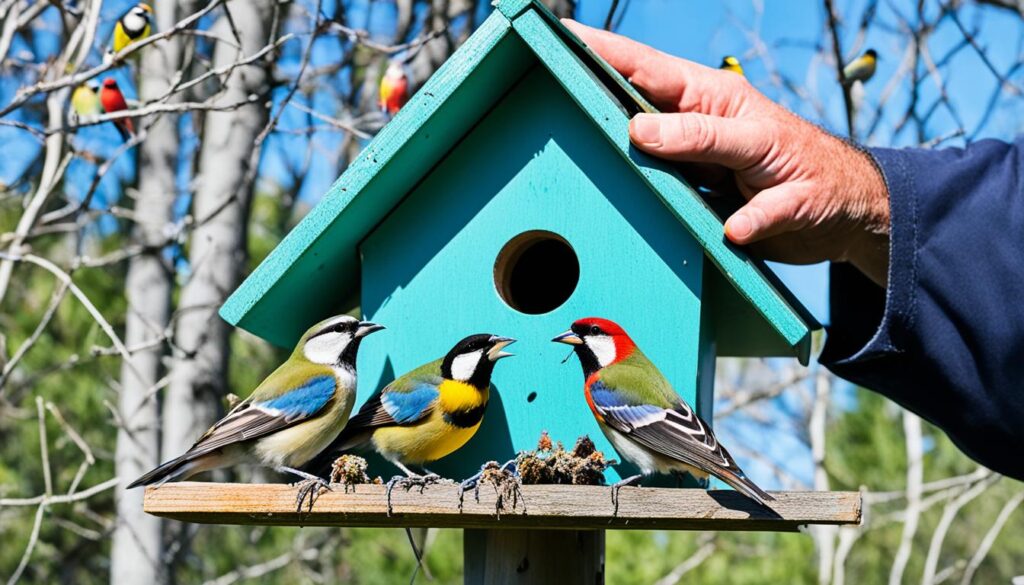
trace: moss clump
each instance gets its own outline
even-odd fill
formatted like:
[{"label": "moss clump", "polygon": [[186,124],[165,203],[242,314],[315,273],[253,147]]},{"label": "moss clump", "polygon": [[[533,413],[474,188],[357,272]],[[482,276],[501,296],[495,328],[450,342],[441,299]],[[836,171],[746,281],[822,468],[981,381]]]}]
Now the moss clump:
[{"label": "moss clump", "polygon": [[363,484],[382,484],[382,479],[378,477],[371,479],[367,473],[368,465],[366,460],[360,456],[346,454],[339,457],[333,462],[330,480],[331,484],[338,483],[343,484],[347,493],[348,487]]},{"label": "moss clump", "polygon": [[579,437],[572,450],[566,450],[561,442],[553,443],[548,433],[544,431],[541,436],[536,450],[520,452],[517,457],[516,464],[523,484],[560,484],[583,485],[605,485],[604,470],[615,464],[616,460],[606,460],[602,452],[597,450],[592,440],[587,436]]}]

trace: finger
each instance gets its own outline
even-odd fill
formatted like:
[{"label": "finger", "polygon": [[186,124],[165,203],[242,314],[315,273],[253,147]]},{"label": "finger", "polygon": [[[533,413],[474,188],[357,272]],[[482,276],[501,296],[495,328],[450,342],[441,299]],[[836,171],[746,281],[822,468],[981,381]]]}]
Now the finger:
[{"label": "finger", "polygon": [[805,211],[805,196],[798,191],[785,185],[762,190],[745,205],[728,219],[725,225],[725,235],[731,241],[737,244],[749,244],[806,227],[810,221]]},{"label": "finger", "polygon": [[588,46],[639,89],[660,109],[666,110],[697,111],[708,113],[722,113],[731,102],[734,94],[745,81],[742,76],[706,67],[693,62],[663,53],[651,47],[611,32],[592,28],[569,19],[561,21]]},{"label": "finger", "polygon": [[735,170],[747,169],[761,162],[768,155],[774,132],[771,125],[752,119],[725,118],[696,113],[675,113],[671,114],[639,114],[630,121],[629,131],[631,140],[641,150],[662,158],[681,161],[716,164]]}]

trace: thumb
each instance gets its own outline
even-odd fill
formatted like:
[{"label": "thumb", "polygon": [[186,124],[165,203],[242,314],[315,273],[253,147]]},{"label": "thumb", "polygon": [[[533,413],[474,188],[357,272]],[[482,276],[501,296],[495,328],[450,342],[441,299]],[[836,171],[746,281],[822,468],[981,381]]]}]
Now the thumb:
[{"label": "thumb", "polygon": [[735,244],[749,244],[784,233],[798,230],[810,223],[805,211],[804,196],[790,186],[782,185],[762,190],[728,219],[725,225],[725,236]]},{"label": "thumb", "polygon": [[770,141],[774,134],[769,124],[755,120],[719,117],[687,111],[686,113],[639,114],[631,120],[629,128],[630,138],[639,149],[659,157],[673,160],[717,164],[735,170],[748,168],[759,163],[765,159],[770,150]]}]

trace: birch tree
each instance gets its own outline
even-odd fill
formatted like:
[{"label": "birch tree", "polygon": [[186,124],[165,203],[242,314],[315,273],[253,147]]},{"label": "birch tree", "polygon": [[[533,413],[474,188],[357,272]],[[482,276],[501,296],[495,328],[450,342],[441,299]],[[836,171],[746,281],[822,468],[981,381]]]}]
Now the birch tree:
[{"label": "birch tree", "polygon": [[[267,122],[270,82],[268,58],[234,68],[223,80],[213,104],[236,104],[256,97],[253,102],[229,111],[210,111],[205,116],[191,213],[194,226],[189,243],[188,257],[189,275],[181,291],[174,329],[174,339],[177,347],[164,400],[162,446],[169,455],[184,452],[215,418],[218,401],[225,391],[229,327],[217,314],[218,308],[239,283],[246,260],[246,228],[254,181],[249,172],[259,159],[253,155],[257,139]],[[250,55],[254,55],[270,43],[275,12],[279,6],[274,0],[244,0],[226,4],[230,15],[220,16],[209,32],[214,38],[223,39],[214,49],[212,66],[214,70],[226,68]]]},{"label": "birch tree", "polygon": [[[160,519],[142,511],[142,490],[124,490],[122,486],[160,463],[160,430],[157,394],[162,374],[162,361],[171,310],[171,295],[174,283],[173,270],[166,257],[168,239],[172,232],[179,145],[178,116],[172,112],[153,119],[145,129],[148,138],[139,145],[138,191],[135,199],[132,243],[142,251],[128,261],[125,290],[128,305],[125,317],[125,342],[134,348],[131,359],[122,363],[118,407],[120,415],[115,458],[116,471],[124,481],[117,494],[117,524],[112,537],[110,583],[155,583],[160,582],[163,552]],[[181,64],[182,38],[173,36],[166,42],[146,50],[141,58],[139,96],[143,102],[155,101],[170,93]],[[154,25],[157,30],[170,30],[179,17],[178,0],[162,0],[154,5]],[[169,97],[171,104],[180,101],[176,93]]]}]

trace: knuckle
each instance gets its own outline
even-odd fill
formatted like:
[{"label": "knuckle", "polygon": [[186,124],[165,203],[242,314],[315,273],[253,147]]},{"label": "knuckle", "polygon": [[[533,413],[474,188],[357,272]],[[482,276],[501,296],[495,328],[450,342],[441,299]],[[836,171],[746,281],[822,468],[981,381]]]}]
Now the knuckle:
[{"label": "knuckle", "polygon": [[694,115],[687,116],[686,115],[679,117],[678,126],[678,130],[681,135],[681,143],[685,145],[688,150],[699,151],[706,151],[713,150],[715,145],[715,134],[708,118],[704,116]]}]

